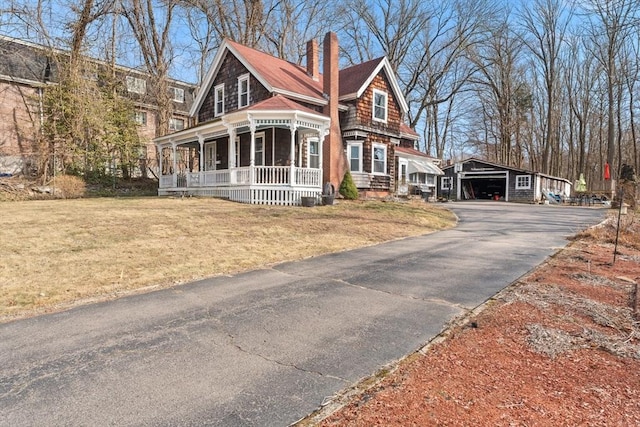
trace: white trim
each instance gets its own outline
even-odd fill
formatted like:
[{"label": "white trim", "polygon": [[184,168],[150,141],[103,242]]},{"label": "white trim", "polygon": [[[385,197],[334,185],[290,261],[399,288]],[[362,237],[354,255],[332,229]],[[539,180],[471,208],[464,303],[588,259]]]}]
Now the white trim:
[{"label": "white trim", "polygon": [[[388,167],[387,162],[388,148],[386,144],[373,143],[371,151],[371,173],[375,175],[387,175],[387,169]],[[380,149],[380,148],[384,151],[383,163],[383,172],[376,172],[375,169],[376,160],[375,157],[375,153],[376,149]]]},{"label": "white trim", "polygon": [[[238,103],[237,108],[239,109],[247,107],[250,105],[250,73],[246,73],[237,77],[237,85]],[[246,80],[246,104],[242,104],[242,98],[244,93],[242,91],[242,85]]]},{"label": "white trim", "polygon": [[[214,88],[214,117],[218,117],[224,115],[225,111],[225,95],[224,91],[225,87],[224,83],[223,83],[216,85]],[[221,101],[222,105],[221,111],[219,113],[218,108],[218,103]],[[222,94],[221,98],[221,100],[220,100],[217,92],[221,89]]]},{"label": "white trim", "polygon": [[[531,189],[531,178],[532,178],[531,174],[526,174],[528,175],[516,175],[515,178],[515,189],[518,190],[524,190]],[[521,178],[526,181],[526,184],[520,184],[520,180]]]},{"label": "white trim", "polygon": [[[389,96],[387,92],[374,88],[372,92],[372,121],[378,122],[387,123],[388,117],[388,112]],[[384,97],[384,105],[380,107],[384,109],[384,118],[380,118],[376,116],[376,109],[378,106],[376,102],[376,96],[380,95]]]},{"label": "white trim", "polygon": [[[347,141],[347,157],[349,164],[349,168],[350,172],[360,173],[364,173],[363,166],[363,143],[360,141]],[[358,147],[359,154],[358,163],[358,170],[351,169],[351,147],[355,147],[353,146]]]}]

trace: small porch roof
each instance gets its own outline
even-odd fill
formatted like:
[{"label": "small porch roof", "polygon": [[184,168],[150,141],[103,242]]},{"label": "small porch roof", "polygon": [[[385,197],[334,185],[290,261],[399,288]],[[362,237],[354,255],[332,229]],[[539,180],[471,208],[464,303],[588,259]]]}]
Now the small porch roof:
[{"label": "small porch roof", "polygon": [[408,163],[408,170],[409,174],[416,173],[422,173],[434,175],[444,175],[443,171],[435,165],[427,161],[409,160]]}]

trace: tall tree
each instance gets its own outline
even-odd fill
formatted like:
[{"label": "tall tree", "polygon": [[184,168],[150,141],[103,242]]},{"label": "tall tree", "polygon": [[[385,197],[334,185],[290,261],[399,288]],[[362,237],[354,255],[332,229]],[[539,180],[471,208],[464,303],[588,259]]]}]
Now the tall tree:
[{"label": "tall tree", "polygon": [[147,71],[151,77],[151,88],[153,97],[158,109],[156,128],[156,137],[168,133],[173,106],[168,84],[169,72],[172,56],[170,33],[177,1],[173,0],[156,1],[152,0],[122,0],[121,12],[126,19],[138,44]]},{"label": "tall tree", "polygon": [[545,173],[555,172],[552,164],[550,155],[552,151],[559,151],[560,143],[560,132],[559,134],[561,108],[560,101],[561,63],[560,58],[564,43],[565,36],[572,17],[572,11],[565,6],[565,2],[561,0],[535,0],[531,3],[527,3],[521,14],[521,19],[525,30],[523,40],[524,44],[532,54],[539,67],[539,73],[544,82],[543,86],[545,101],[544,105],[545,119],[542,123],[543,129],[542,157],[540,161],[541,171]]},{"label": "tall tree", "polygon": [[582,2],[590,20],[589,36],[592,40],[593,49],[592,53],[600,63],[604,71],[606,79],[607,101],[607,115],[606,162],[610,165],[612,172],[607,189],[613,197],[615,193],[615,172],[621,167],[620,162],[616,165],[616,129],[615,125],[616,115],[616,88],[620,84],[618,70],[623,45],[628,42],[630,37],[637,32],[633,31],[637,27],[640,11],[640,0],[589,0]]}]

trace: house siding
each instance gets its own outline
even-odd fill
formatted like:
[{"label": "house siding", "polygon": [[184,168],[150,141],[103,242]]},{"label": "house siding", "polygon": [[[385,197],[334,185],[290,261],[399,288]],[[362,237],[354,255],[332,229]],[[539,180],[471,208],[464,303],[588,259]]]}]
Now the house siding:
[{"label": "house siding", "polygon": [[[213,82],[209,91],[203,101],[197,116],[199,124],[215,119],[215,87],[224,83],[224,113],[228,114],[238,109],[238,77],[250,72],[233,54],[228,51]],[[254,104],[270,97],[271,93],[252,75],[250,75],[249,82],[249,105]]]}]

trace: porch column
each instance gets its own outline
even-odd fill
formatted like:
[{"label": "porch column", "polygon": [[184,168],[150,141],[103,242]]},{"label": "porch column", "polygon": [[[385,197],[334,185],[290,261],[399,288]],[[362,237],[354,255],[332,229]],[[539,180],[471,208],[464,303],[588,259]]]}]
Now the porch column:
[{"label": "porch column", "polygon": [[176,153],[177,155],[176,149],[177,145],[176,143],[172,141],[171,143],[172,149],[172,185],[174,188],[177,187],[177,162]]},{"label": "porch column", "polygon": [[205,168],[204,161],[204,137],[200,134],[196,134],[199,144],[199,172],[204,172]]},{"label": "porch column", "polygon": [[255,140],[256,126],[251,116],[249,116],[250,128],[250,185],[255,183]]},{"label": "porch column", "polygon": [[295,175],[295,142],[297,126],[297,117],[295,114],[291,121],[290,126],[290,185],[292,186],[296,184]]},{"label": "porch column", "polygon": [[[318,151],[319,163],[319,168],[321,172],[323,171],[323,144],[325,135],[328,133],[328,128],[324,126],[322,126],[318,132],[318,147],[319,153]],[[322,172],[320,175],[319,184],[322,188],[324,188],[324,184],[322,181]]]},{"label": "porch column", "polygon": [[235,142],[236,138],[236,129],[230,126],[228,129],[229,136],[228,145],[228,162],[229,176],[230,184],[237,184],[237,179],[236,174],[234,169],[238,167],[236,164],[236,146]]}]

